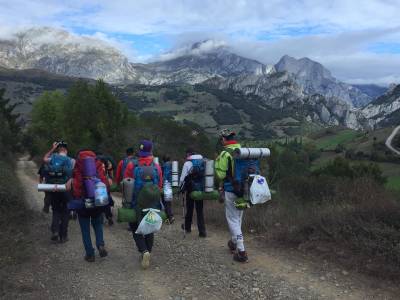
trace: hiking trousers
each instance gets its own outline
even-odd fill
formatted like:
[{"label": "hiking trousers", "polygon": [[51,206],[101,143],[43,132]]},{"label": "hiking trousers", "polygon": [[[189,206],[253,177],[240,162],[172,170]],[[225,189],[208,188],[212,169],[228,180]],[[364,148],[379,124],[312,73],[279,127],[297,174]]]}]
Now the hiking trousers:
[{"label": "hiking trousers", "polygon": [[139,223],[129,223],[129,225],[132,231],[133,237],[134,240],[136,245],[139,252],[142,253],[146,251],[151,252],[153,247],[154,241],[154,233],[146,235],[138,234],[135,233],[139,225]]},{"label": "hiking trousers", "polygon": [[243,210],[238,210],[235,206],[234,202],[237,198],[236,194],[229,192],[225,192],[225,213],[227,221],[231,236],[231,239],[234,244],[236,244],[238,251],[245,251],[244,242],[241,226],[242,226]]},{"label": "hiking trousers", "polygon": [[53,193],[47,193],[47,201],[51,202],[52,211],[52,215],[51,232],[58,235],[60,239],[65,239],[68,234],[69,212],[67,205],[70,197],[70,193],[51,192]]},{"label": "hiking trousers", "polygon": [[168,201],[162,200],[162,203],[165,209],[165,213],[166,213],[168,219],[172,218],[173,217],[172,206],[172,201]]},{"label": "hiking trousers", "polygon": [[96,240],[96,244],[97,248],[104,246],[103,229],[103,215],[104,214],[100,213],[96,216],[83,216],[78,213],[78,218],[81,230],[82,235],[82,239],[87,256],[95,256],[95,251],[92,244],[90,229],[90,223],[94,230]]},{"label": "hiking trousers", "polygon": [[185,225],[185,229],[188,233],[189,232],[191,231],[191,227],[193,216],[193,212],[195,207],[196,209],[197,223],[199,234],[206,234],[206,230],[205,225],[203,209],[204,204],[203,200],[197,201],[191,199],[190,194],[188,191],[186,194],[186,206]]}]

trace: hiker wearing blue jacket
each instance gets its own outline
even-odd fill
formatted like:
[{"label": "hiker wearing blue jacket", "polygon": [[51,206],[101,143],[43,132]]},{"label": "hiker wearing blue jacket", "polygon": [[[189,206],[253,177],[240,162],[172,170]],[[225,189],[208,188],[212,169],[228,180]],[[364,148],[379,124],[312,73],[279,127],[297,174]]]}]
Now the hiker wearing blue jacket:
[{"label": "hiker wearing blue jacket", "polygon": [[[72,177],[73,161],[68,155],[67,143],[63,141],[54,142],[52,148],[44,155],[43,162],[46,165],[45,172],[46,183],[55,184],[65,184]],[[70,193],[68,192],[48,192],[49,201],[52,208],[52,218],[51,231],[52,233],[51,240],[55,242],[58,241],[62,244],[68,240],[68,225],[70,214],[67,205],[71,197]]]}]

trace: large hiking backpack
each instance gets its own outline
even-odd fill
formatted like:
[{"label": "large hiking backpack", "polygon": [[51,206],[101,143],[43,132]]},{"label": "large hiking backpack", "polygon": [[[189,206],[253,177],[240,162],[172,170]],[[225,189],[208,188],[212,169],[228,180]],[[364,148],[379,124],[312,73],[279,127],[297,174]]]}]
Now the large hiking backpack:
[{"label": "large hiking backpack", "polygon": [[138,221],[140,221],[143,216],[143,209],[153,208],[156,209],[160,209],[160,199],[161,195],[159,187],[160,178],[158,172],[158,170],[153,161],[148,165],[137,165],[134,170],[134,177],[135,181],[134,186],[134,190],[132,202],[132,207],[136,209],[137,216],[139,216]]},{"label": "large hiking backpack", "polygon": [[[122,165],[121,174],[122,178],[124,178],[126,169],[129,164],[132,163],[135,167],[138,166],[138,160],[136,158],[132,157],[126,157],[123,161]],[[131,178],[133,178],[134,174],[131,174]]]},{"label": "large hiking backpack", "polygon": [[200,191],[203,192],[205,187],[205,163],[204,159],[191,159],[193,160],[189,160],[192,162],[192,166],[189,172],[189,173],[185,179],[186,190],[190,192],[196,191]]},{"label": "large hiking backpack", "polygon": [[248,197],[249,191],[249,187],[254,176],[260,174],[260,163],[259,159],[248,159],[236,158],[232,156],[233,151],[227,150],[230,155],[230,160],[228,172],[228,175],[225,181],[224,186],[225,191],[232,192],[239,197]]},{"label": "large hiking backpack", "polygon": [[71,160],[68,156],[64,156],[59,154],[53,154],[50,159],[48,163],[44,165],[44,172],[46,180],[46,183],[53,184],[65,184],[72,175],[72,164]]}]

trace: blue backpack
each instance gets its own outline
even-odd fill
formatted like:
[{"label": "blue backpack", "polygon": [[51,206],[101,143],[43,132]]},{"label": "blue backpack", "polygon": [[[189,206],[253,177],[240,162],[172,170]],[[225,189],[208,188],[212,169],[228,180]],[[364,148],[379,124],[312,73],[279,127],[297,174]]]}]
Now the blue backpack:
[{"label": "blue backpack", "polygon": [[72,173],[72,164],[71,160],[68,156],[64,156],[59,154],[53,154],[50,159],[49,163],[45,164],[44,169],[45,176],[46,180],[46,183],[55,184],[63,184],[67,182],[70,177],[71,179]]},{"label": "blue backpack", "polygon": [[141,209],[150,208],[160,208],[160,197],[161,195],[159,187],[160,179],[157,168],[153,162],[149,165],[145,165],[141,166],[137,165],[134,170],[134,179],[135,179],[133,196],[132,203],[132,208],[138,208],[140,212]]},{"label": "blue backpack", "polygon": [[[245,194],[249,192],[249,181],[251,175],[260,175],[260,163],[259,159],[243,159],[230,157],[233,159],[233,170],[229,170],[230,175],[225,179],[224,186],[225,191],[234,193],[236,196],[241,197],[245,196]],[[228,165],[231,166],[231,164]]]},{"label": "blue backpack", "polygon": [[[138,166],[138,160],[136,158],[130,157],[126,157],[123,161],[121,173],[121,175],[123,178],[127,167],[129,163],[133,163],[133,164],[135,167]],[[133,173],[132,175],[134,175]]]},{"label": "blue backpack", "polygon": [[163,180],[165,181],[172,182],[172,162],[168,161],[163,164],[163,169],[162,167],[163,173]]},{"label": "blue backpack", "polygon": [[205,161],[202,159],[194,159],[189,161],[193,162],[192,163],[192,167],[189,173],[189,174],[185,180],[185,184],[187,184],[186,189],[191,192],[194,191],[204,191],[205,184],[204,179],[205,181]]}]

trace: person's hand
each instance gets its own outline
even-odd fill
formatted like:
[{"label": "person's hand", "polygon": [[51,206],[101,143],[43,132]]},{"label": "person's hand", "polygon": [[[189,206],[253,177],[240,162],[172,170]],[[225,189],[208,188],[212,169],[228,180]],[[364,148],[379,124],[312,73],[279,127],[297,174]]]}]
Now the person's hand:
[{"label": "person's hand", "polygon": [[65,185],[66,185],[66,189],[67,191],[71,191],[72,189],[72,179],[71,179],[67,181]]},{"label": "person's hand", "polygon": [[52,150],[55,150],[58,146],[59,143],[58,142],[54,142],[52,145]]}]

